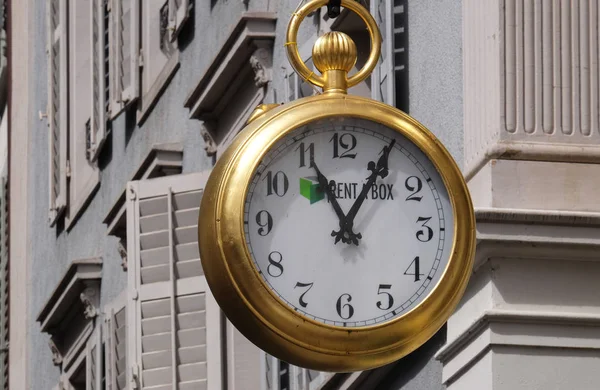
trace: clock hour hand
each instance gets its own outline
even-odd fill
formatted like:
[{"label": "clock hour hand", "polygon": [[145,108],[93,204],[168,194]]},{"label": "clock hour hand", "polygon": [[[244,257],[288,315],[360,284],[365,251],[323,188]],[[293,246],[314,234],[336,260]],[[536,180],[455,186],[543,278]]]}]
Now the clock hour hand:
[{"label": "clock hour hand", "polygon": [[[329,182],[327,178],[323,175],[313,160],[312,165],[317,173],[317,177],[321,190],[327,194],[329,201],[332,205],[335,212],[338,217],[340,225],[340,231],[338,232],[332,231],[332,236],[343,233],[342,222],[345,218],[345,215],[342,210],[332,190],[331,191],[330,183],[334,183],[334,181]],[[343,237],[340,234],[340,238],[336,237],[335,244]]]},{"label": "clock hour hand", "polygon": [[388,165],[388,160],[389,154],[393,147],[396,141],[393,138],[389,145],[385,146],[382,150],[380,157],[376,165],[372,160],[368,164],[368,170],[372,172],[367,179],[367,183],[363,187],[360,193],[344,220],[340,225],[343,227],[351,242],[358,246],[358,239],[362,238],[361,234],[352,232],[354,219],[358,212],[371,188],[375,183],[378,177],[384,178],[389,174]]}]

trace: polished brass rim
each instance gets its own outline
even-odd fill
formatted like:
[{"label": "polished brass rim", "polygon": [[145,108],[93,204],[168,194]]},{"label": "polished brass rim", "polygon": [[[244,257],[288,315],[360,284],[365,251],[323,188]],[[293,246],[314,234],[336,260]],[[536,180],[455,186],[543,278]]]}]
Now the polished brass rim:
[{"label": "polished brass rim", "polygon": [[[326,81],[324,77],[316,74],[307,68],[302,59],[299,53],[297,40],[297,36],[300,25],[307,15],[328,4],[328,0],[313,0],[306,4],[293,14],[289,24],[286,36],[286,49],[289,61],[292,66],[301,77],[308,82],[318,87],[325,87]],[[341,5],[356,13],[365,23],[369,32],[371,40],[371,52],[365,64],[362,69],[352,76],[348,78],[347,83],[348,88],[356,85],[365,80],[371,73],[377,64],[380,56],[380,51],[382,39],[376,22],[369,12],[358,2],[351,0],[342,0]]]},{"label": "polished brass rim", "polygon": [[[472,204],[465,181],[456,164],[444,147],[425,127],[409,116],[390,106],[360,97],[334,94],[311,97],[274,109],[248,126],[227,150],[214,168],[203,196],[199,221],[199,238],[201,257],[207,280],[215,297],[230,320],[246,337],[266,351],[293,364],[320,370],[345,371],[368,369],[392,362],[409,353],[425,342],[443,325],[458,303],[466,287],[473,263],[475,243],[475,222]],[[294,129],[316,120],[339,116],[361,118],[382,124],[404,135],[426,154],[440,173],[448,192],[454,215],[454,229],[453,246],[448,264],[439,282],[422,302],[407,313],[386,323],[350,329],[326,325],[304,317],[291,309],[270,290],[255,268],[245,241],[243,222],[244,202],[254,172],[270,148]]]}]

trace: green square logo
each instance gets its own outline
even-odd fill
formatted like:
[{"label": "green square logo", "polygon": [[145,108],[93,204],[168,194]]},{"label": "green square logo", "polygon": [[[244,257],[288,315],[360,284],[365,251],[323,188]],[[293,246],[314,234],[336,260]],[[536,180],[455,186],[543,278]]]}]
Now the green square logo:
[{"label": "green square logo", "polygon": [[320,190],[317,177],[310,177],[300,178],[300,194],[309,200],[311,204],[315,203],[323,199],[324,199],[324,193]]}]

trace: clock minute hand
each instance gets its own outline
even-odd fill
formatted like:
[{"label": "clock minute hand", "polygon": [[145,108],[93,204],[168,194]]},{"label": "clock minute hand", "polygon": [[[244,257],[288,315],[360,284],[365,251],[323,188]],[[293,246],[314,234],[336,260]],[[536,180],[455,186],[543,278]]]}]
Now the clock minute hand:
[{"label": "clock minute hand", "polygon": [[312,164],[317,174],[318,181],[320,186],[327,195],[330,202],[339,220],[340,230],[336,232],[336,230],[332,231],[332,236],[336,237],[335,244],[341,239],[343,239],[343,235],[344,229],[342,226],[342,222],[346,217],[341,208],[334,194],[330,187],[328,179],[323,175],[313,160]]},{"label": "clock minute hand", "polygon": [[385,146],[382,150],[380,157],[376,165],[372,160],[368,164],[368,169],[372,172],[358,197],[352,206],[343,223],[344,228],[348,236],[350,241],[357,245],[358,245],[358,239],[362,238],[362,234],[353,232],[353,223],[355,217],[366,198],[367,194],[376,181],[378,177],[384,178],[389,174],[388,165],[388,160],[389,154],[393,147],[396,141],[393,138],[389,145]]}]

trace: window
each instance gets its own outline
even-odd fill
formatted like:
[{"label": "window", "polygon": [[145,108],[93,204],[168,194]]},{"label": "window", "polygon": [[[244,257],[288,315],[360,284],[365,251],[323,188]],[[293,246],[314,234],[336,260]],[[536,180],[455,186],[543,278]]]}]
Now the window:
[{"label": "window", "polygon": [[127,312],[131,315],[127,336],[129,340],[128,358],[134,371],[138,374],[138,387],[143,388],[162,386],[176,388],[199,388],[220,389],[222,382],[222,314],[207,285],[203,272],[198,250],[197,222],[201,197],[209,173],[205,172],[130,182],[127,191],[135,196],[127,196],[127,227],[129,263],[128,276],[129,295]]},{"label": "window", "polygon": [[[183,159],[183,146],[178,143],[153,145],[151,150],[135,172],[130,180],[142,180],[178,174],[182,173]],[[118,251],[121,257],[123,270],[127,270],[127,223],[126,200],[126,191],[124,190],[116,200],[103,222],[107,225],[108,235],[119,238],[118,247]]]},{"label": "window", "polygon": [[272,47],[275,36],[276,18],[274,14],[266,13],[247,13],[242,16],[221,50],[216,56],[211,65],[186,100],[185,107],[190,108],[190,117],[204,121],[202,133],[205,142],[205,149],[208,155],[218,157],[243,127],[257,105],[265,103],[268,86],[272,79]]},{"label": "window", "polygon": [[42,331],[50,335],[49,345],[52,351],[54,364],[60,368],[62,387],[69,389],[100,389],[103,374],[102,365],[102,324],[101,313],[99,309],[102,263],[101,259],[84,259],[72,262],[65,274],[42,309],[37,319],[41,325]]}]

